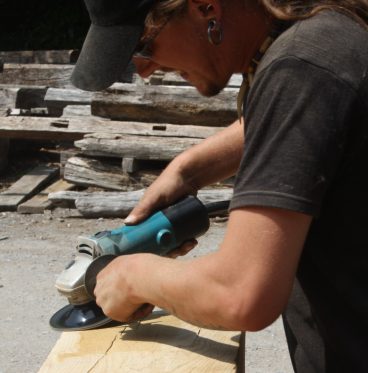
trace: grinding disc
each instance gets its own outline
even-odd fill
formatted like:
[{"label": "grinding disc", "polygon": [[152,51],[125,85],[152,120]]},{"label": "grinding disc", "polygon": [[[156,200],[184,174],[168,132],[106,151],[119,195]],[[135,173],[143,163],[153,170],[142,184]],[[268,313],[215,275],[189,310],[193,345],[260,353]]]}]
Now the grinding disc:
[{"label": "grinding disc", "polygon": [[78,330],[85,330],[97,328],[105,325],[113,321],[104,314],[101,308],[93,301],[88,303],[83,305],[73,305],[69,304],[58,311],[52,316],[49,323],[52,328],[59,330],[67,331]]}]

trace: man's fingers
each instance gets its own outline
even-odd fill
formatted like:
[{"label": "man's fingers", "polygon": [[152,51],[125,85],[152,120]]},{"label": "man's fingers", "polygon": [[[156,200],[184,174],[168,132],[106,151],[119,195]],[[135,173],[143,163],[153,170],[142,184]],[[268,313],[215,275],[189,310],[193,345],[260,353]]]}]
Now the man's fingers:
[{"label": "man's fingers", "polygon": [[149,315],[153,311],[154,307],[155,306],[147,303],[139,307],[131,316],[128,321],[129,322],[131,322],[142,319]]},{"label": "man's fingers", "polygon": [[128,225],[132,225],[137,224],[149,216],[152,212],[152,205],[146,203],[142,200],[130,213],[124,220],[124,223]]}]

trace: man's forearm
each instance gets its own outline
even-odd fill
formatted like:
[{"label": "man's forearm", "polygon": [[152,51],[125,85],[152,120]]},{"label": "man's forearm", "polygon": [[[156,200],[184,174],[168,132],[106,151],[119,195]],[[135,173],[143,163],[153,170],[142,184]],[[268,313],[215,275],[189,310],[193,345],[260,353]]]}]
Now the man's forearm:
[{"label": "man's forearm", "polygon": [[222,131],[208,138],[199,144],[190,148],[175,159],[169,167],[177,168],[187,182],[192,185],[194,189],[198,190],[205,186],[225,179],[232,176],[237,172],[240,162],[243,150],[244,138],[244,128],[242,123],[237,121]]}]

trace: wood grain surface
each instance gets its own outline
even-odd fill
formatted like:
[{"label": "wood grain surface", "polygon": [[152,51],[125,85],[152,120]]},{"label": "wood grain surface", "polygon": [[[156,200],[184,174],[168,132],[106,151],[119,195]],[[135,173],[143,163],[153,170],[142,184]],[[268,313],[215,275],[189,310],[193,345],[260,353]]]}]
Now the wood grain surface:
[{"label": "wood grain surface", "polygon": [[240,332],[232,332],[208,330],[191,325],[179,319],[160,310],[156,310],[152,315],[142,322],[129,325],[79,332],[64,332],[61,336],[38,373],[91,372],[95,373],[118,372],[128,373],[133,372],[161,373],[168,372],[182,373],[195,372],[217,372],[221,373],[236,372],[239,346]]}]

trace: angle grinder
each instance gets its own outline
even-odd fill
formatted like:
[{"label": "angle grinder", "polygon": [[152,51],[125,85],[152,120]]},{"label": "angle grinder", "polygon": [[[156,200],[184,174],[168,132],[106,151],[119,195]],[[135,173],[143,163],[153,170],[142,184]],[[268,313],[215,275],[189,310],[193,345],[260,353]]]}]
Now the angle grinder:
[{"label": "angle grinder", "polygon": [[209,228],[209,215],[227,211],[229,201],[221,201],[204,205],[195,196],[188,196],[163,210],[156,212],[144,221],[136,225],[126,225],[110,231],[102,231],[88,237],[79,236],[77,244],[77,254],[58,277],[55,285],[60,294],[68,298],[69,304],[58,311],[51,317],[50,322],[51,327],[58,330],[85,330],[97,328],[112,322],[95,302],[93,293],[96,282],[96,276],[103,268],[119,255],[125,255],[137,253],[151,253],[163,256],[182,245],[186,241],[204,234]]}]

